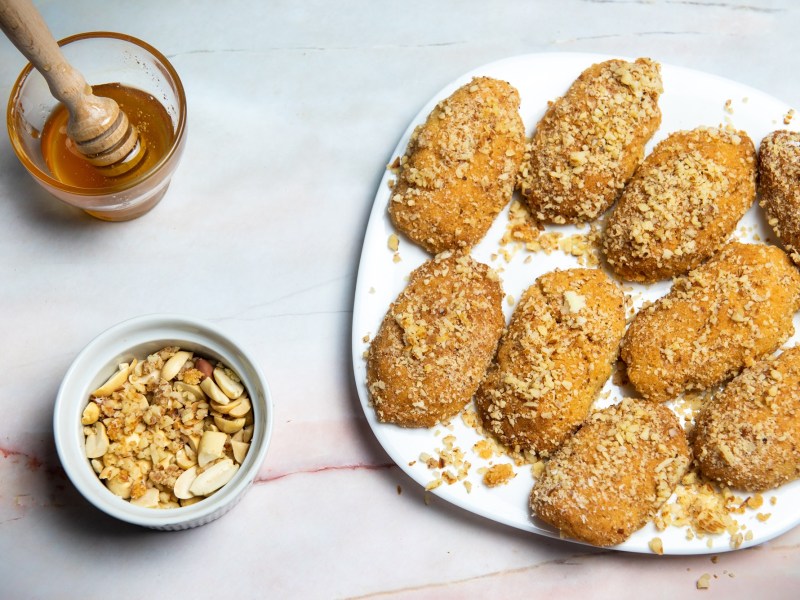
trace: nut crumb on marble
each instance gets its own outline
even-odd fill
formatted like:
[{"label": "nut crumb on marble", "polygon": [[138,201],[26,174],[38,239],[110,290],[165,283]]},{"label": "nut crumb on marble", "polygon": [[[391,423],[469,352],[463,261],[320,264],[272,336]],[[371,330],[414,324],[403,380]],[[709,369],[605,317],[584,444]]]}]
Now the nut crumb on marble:
[{"label": "nut crumb on marble", "polygon": [[711,574],[707,573],[703,573],[699,578],[696,583],[696,588],[700,590],[709,589],[710,586]]}]

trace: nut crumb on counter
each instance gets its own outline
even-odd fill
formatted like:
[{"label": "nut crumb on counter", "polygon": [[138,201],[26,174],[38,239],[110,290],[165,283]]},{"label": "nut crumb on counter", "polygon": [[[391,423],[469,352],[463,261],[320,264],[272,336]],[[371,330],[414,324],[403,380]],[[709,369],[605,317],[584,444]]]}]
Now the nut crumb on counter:
[{"label": "nut crumb on counter", "polygon": [[709,589],[710,585],[711,574],[707,573],[703,573],[696,583],[696,589]]}]

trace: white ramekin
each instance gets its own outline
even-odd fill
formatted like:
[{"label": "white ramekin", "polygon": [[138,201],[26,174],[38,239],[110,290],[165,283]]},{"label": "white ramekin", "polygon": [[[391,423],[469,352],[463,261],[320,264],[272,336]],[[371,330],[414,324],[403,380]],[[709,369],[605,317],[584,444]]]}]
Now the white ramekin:
[{"label": "white ramekin", "polygon": [[[206,524],[220,517],[235,505],[251,485],[265,457],[270,441],[273,424],[273,405],[267,382],[257,363],[243,348],[214,326],[204,321],[180,315],[156,314],[137,317],[115,325],[91,341],[77,356],[66,373],[58,392],[54,412],[54,433],[56,449],[66,474],[81,494],[94,506],[117,519],[145,527],[164,530],[182,530]],[[113,494],[98,478],[85,455],[83,428],[80,418],[91,393],[116,370],[119,363],[129,361],[134,357],[141,359],[167,345],[174,345],[223,362],[238,374],[250,395],[253,409],[254,429],[249,452],[234,478],[211,496],[193,505],[170,509],[156,509],[135,506]]]}]

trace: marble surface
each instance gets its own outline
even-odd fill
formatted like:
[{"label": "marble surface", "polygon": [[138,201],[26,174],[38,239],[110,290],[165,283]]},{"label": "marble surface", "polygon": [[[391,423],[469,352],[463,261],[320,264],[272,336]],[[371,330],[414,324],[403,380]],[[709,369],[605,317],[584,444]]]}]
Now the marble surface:
[{"label": "marble surface", "polygon": [[[3,341],[0,404],[0,592],[2,598],[211,596],[333,598],[356,597],[672,597],[684,593],[709,597],[794,597],[800,580],[800,528],[754,549],[711,556],[675,557],[625,554],[541,538],[485,520],[428,495],[391,463],[366,424],[353,384],[350,338],[353,292],[363,234],[377,185],[396,142],[418,109],[447,82],[483,63],[522,53],[576,51],[648,57],[733,78],[800,107],[800,6],[791,0],[469,1],[226,2],[37,1],[56,38],[88,30],[122,31],[147,40],[167,55],[183,78],[189,100],[189,137],[184,159],[163,202],[150,214],[129,223],[106,224],[60,204],[38,189],[17,161],[4,134],[0,139],[0,335]],[[100,331],[132,315],[177,311],[212,321],[251,348],[268,376],[276,404],[274,441],[254,486],[232,513],[209,525],[181,533],[157,533],[119,523],[96,511],[78,495],[61,471],[53,446],[51,416],[58,383],[77,352]],[[5,98],[25,61],[5,39],[0,40],[0,97]],[[710,589],[696,592],[695,583],[704,572],[712,575]]]}]

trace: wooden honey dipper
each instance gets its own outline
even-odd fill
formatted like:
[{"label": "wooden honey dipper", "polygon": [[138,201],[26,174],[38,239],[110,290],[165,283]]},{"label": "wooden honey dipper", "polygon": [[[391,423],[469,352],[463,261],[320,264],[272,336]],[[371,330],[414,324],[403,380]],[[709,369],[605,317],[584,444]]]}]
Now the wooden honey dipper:
[{"label": "wooden honey dipper", "polygon": [[67,133],[78,151],[89,163],[106,171],[113,176],[127,172],[140,162],[145,153],[145,144],[137,129],[113,99],[95,96],[81,73],[68,63],[40,14],[30,0],[0,0],[0,27],[11,41],[39,72],[46,81],[53,96],[65,105],[69,114]]}]

